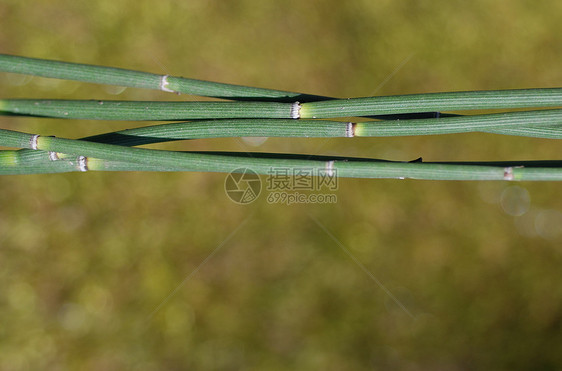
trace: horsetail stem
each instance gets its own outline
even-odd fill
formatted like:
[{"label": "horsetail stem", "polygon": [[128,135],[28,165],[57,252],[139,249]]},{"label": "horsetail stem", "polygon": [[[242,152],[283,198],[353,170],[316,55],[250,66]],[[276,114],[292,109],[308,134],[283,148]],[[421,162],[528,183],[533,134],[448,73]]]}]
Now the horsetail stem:
[{"label": "horsetail stem", "polygon": [[[527,111],[485,115],[464,116],[435,119],[352,123],[348,122],[320,120],[260,119],[231,119],[196,121],[156,125],[103,134],[82,139],[83,140],[131,146],[177,140],[228,137],[368,137],[462,133],[479,131],[490,132],[508,127],[513,131],[517,128],[524,134],[530,132],[538,136],[553,138],[562,138],[562,110]],[[549,126],[556,124],[560,126]]]},{"label": "horsetail stem", "polygon": [[[319,158],[310,159],[272,154],[255,154],[251,157],[229,153],[215,153],[181,152],[134,148],[115,145],[60,138],[39,136],[0,129],[0,145],[23,144],[27,143],[26,148],[35,147],[39,150],[65,153],[79,156],[77,162],[71,162],[72,166],[78,166],[78,171],[103,170],[107,160],[135,164],[141,168],[146,165],[151,168],[158,167],[165,171],[188,171],[231,172],[241,168],[249,168],[259,174],[269,174],[272,167],[285,167],[295,169],[308,169],[312,167],[322,169],[327,176],[351,177],[364,178],[404,178],[446,180],[562,180],[562,167],[542,168],[526,168],[447,163],[399,162],[378,161],[373,159]],[[3,166],[0,162],[0,173],[10,173],[11,166]],[[88,160],[88,156],[99,160]],[[62,160],[52,161],[56,163]]]},{"label": "horsetail stem", "polygon": [[499,109],[518,108],[543,107],[562,107],[562,88],[551,88],[549,89],[535,89],[484,91],[450,92],[389,96],[358,98],[352,98],[345,100],[333,100],[305,103],[301,104],[300,114],[302,118],[316,118],[362,116],[405,113],[410,112],[473,110]]},{"label": "horsetail stem", "polygon": [[[259,136],[300,137],[361,137],[445,134],[479,131],[502,134],[561,139],[562,135],[562,109],[554,109],[465,116],[438,113],[444,111],[562,107],[562,88],[437,93],[343,99],[336,99],[275,90],[217,83],[115,68],[27,58],[0,54],[1,71],[116,85],[154,89],[172,93],[185,93],[237,100],[241,102],[168,102],[0,99],[0,115],[25,115],[62,118],[108,120],[197,120],[133,129],[74,140],[21,133],[0,129],[0,145],[27,149],[16,151],[0,150],[0,174],[102,170],[189,171],[229,172],[241,167],[248,167],[263,175],[273,166],[284,166],[296,169],[318,167],[329,177],[336,175],[343,177],[484,180],[492,179],[515,180],[562,180],[562,165],[557,161],[541,164],[527,162],[509,163],[449,163],[397,162],[329,157],[270,154],[208,153],[162,151],[126,147],[173,140],[222,137]],[[381,119],[386,121],[349,122],[318,120],[361,116]]]},{"label": "horsetail stem", "polygon": [[[376,122],[365,122],[357,123],[355,127],[355,136],[392,136],[446,134],[493,130],[498,130],[506,127],[513,128],[521,127],[530,128],[551,125],[562,125],[562,109],[555,109],[551,110],[542,110],[466,116],[421,120],[388,121]],[[558,135],[562,134],[562,130],[558,130]]]},{"label": "horsetail stem", "polygon": [[0,71],[54,78],[138,88],[155,89],[167,92],[187,94],[227,99],[246,100],[268,100],[280,102],[311,101],[322,99],[318,96],[275,90],[205,81],[167,75],[162,75],[119,68],[73,63],[0,54]]},{"label": "horsetail stem", "polygon": [[14,114],[73,119],[114,120],[138,121],[143,120],[176,120],[199,119],[226,118],[291,118],[291,103],[263,102],[173,102],[151,101],[105,101],[83,100],[46,100],[24,99],[5,99],[0,101],[0,111],[8,112]]},{"label": "horsetail stem", "polygon": [[397,114],[435,110],[474,110],[537,107],[555,107],[562,106],[562,88],[538,89],[440,93],[333,100],[309,103],[245,102],[184,102],[61,100],[11,99],[0,100],[0,112],[28,115],[63,118],[109,120],[177,120],[223,118],[279,118],[306,119]]}]

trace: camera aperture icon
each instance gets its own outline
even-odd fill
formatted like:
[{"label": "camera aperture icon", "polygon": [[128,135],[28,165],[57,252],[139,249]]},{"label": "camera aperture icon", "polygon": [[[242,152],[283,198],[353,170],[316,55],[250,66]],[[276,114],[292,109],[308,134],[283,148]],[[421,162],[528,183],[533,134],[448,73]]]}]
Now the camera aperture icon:
[{"label": "camera aperture icon", "polygon": [[229,173],[225,180],[225,191],[229,198],[236,203],[241,204],[249,204],[257,199],[261,192],[261,179],[257,173],[248,168],[238,168]]}]

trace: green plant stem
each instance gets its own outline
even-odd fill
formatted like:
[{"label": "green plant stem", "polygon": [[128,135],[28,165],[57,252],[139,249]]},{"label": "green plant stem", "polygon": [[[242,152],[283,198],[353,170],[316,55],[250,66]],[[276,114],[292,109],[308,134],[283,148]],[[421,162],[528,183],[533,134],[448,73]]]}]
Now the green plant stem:
[{"label": "green plant stem", "polygon": [[200,119],[233,118],[291,118],[291,110],[293,105],[289,103],[261,102],[173,102],[151,101],[104,101],[82,100],[45,100],[23,99],[6,99],[0,101],[0,111],[8,112],[13,114],[72,119],[146,121],[151,120],[177,120]]},{"label": "green plant stem", "polygon": [[562,139],[562,125],[551,125],[546,126],[542,126],[530,127],[529,126],[493,128],[484,130],[482,131],[489,133],[507,135],[520,136],[540,138],[557,139]]},{"label": "green plant stem", "polygon": [[[270,174],[272,167],[282,167],[296,170],[308,170],[312,167],[321,170],[328,176],[367,178],[404,178],[442,180],[562,180],[562,167],[534,167],[536,168],[491,166],[467,164],[377,161],[370,159],[324,158],[307,159],[302,157],[271,154],[254,154],[250,157],[238,154],[222,153],[178,152],[126,147],[115,145],[51,137],[43,137],[0,129],[0,146],[24,146],[28,148],[80,156],[85,156],[78,163],[79,170],[107,170],[108,161],[116,161],[128,166],[135,164],[137,169],[145,167],[158,168],[164,171],[191,171],[224,172],[240,171],[241,168],[248,168],[260,174]],[[12,171],[18,173],[18,159],[13,156],[18,151],[9,151],[8,155],[0,156],[0,173],[8,174]]]},{"label": "green plant stem", "polygon": [[138,88],[155,89],[170,92],[228,99],[243,100],[268,100],[281,102],[306,101],[320,100],[324,97],[291,92],[228,84],[205,81],[174,76],[161,75],[125,69],[92,65],[73,63],[0,54],[0,71],[54,78]]},{"label": "green plant stem", "polygon": [[[541,181],[562,181],[562,161],[555,162],[556,167],[544,161],[545,166],[541,167],[532,162],[516,162],[503,164],[493,163],[434,163],[377,161],[370,159],[344,158],[333,158],[332,172],[339,178],[347,177],[381,179],[387,178],[431,180],[496,180]],[[80,161],[84,161],[87,171],[153,171],[157,172],[202,171],[182,162],[172,165],[156,165],[107,159],[72,157],[50,162],[36,162],[30,165],[22,164],[16,166],[14,159],[24,151],[0,151],[0,175],[59,173],[84,171],[79,165]],[[205,157],[216,166],[216,170],[204,170],[218,172],[228,172],[237,170],[233,167],[248,168],[260,174],[272,174],[272,169],[282,167],[298,173],[298,169],[306,171],[313,169],[321,170],[326,176],[326,165],[329,161],[318,159],[318,156],[306,156],[307,160],[286,160],[280,161],[271,157],[272,153],[265,157],[252,153],[252,157],[246,157],[244,153],[234,157],[231,153],[195,153],[202,158]],[[45,153],[39,150],[31,152]],[[193,153],[181,153],[187,155]]]},{"label": "green plant stem", "polygon": [[[480,115],[453,117],[424,120],[414,120],[371,122],[363,122],[355,124],[355,135],[371,137],[388,136],[425,135],[445,134],[460,133],[491,130],[492,132],[497,131],[503,134],[505,128],[509,129],[518,128],[522,133],[535,127],[539,127],[550,125],[562,125],[562,109],[554,109],[552,110],[545,110],[514,112]],[[561,131],[556,131],[555,136],[559,137],[562,133]],[[544,132],[545,136],[549,133]]]},{"label": "green plant stem", "polygon": [[319,118],[340,117],[361,116],[404,113],[411,112],[501,109],[543,107],[562,107],[562,88],[551,88],[549,89],[534,89],[486,91],[452,92],[388,96],[363,98],[353,98],[345,100],[335,100],[305,103],[301,104],[300,117],[305,118]]},{"label": "green plant stem", "polygon": [[49,159],[49,153],[41,150],[33,150],[24,149],[20,150],[0,150],[0,175],[13,175],[36,174],[64,173],[69,172],[80,171],[78,156],[71,157],[53,161]]},{"label": "green plant stem", "polygon": [[[177,140],[228,137],[323,137],[372,137],[412,135],[448,134],[480,131],[491,132],[508,127],[512,130],[519,129],[522,136],[528,131],[531,135],[555,139],[562,138],[562,110],[542,110],[456,117],[435,119],[352,123],[348,122],[317,120],[264,119],[234,119],[195,121],[156,125],[103,134],[82,139],[89,141],[132,146]],[[541,127],[558,123],[559,127]]]},{"label": "green plant stem", "polygon": [[224,119],[222,120],[207,120],[173,123],[163,124],[130,129],[83,138],[82,140],[104,143],[132,146],[178,140],[231,137],[343,137],[350,136],[351,123],[337,121],[313,120],[271,119]]},{"label": "green plant stem", "polygon": [[[292,92],[236,85],[149,73],[117,68],[57,61],[0,54],[0,71],[54,78],[139,88],[155,89],[167,92],[213,97],[223,99],[280,102],[312,102],[322,100],[335,99],[329,97]],[[372,118],[383,119],[401,119],[434,117],[439,112],[424,112],[393,115],[381,115]]]},{"label": "green plant stem", "polygon": [[562,87],[552,89],[538,89],[491,91],[439,93],[333,100],[298,104],[270,102],[171,102],[67,100],[3,99],[0,103],[0,112],[23,115],[80,119],[123,120],[177,120],[223,118],[302,118],[307,119],[397,114],[438,110],[469,110],[500,109],[534,107],[562,107]]}]

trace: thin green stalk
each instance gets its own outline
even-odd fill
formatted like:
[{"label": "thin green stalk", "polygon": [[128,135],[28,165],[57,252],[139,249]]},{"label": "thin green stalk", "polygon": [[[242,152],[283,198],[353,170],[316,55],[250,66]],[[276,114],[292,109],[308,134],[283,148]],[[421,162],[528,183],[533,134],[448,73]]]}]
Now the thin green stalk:
[{"label": "thin green stalk", "polygon": [[[408,135],[444,134],[483,131],[495,131],[509,125],[509,129],[519,128],[521,135],[528,131],[535,136],[558,138],[562,136],[562,110],[542,110],[483,115],[466,116],[436,119],[352,123],[336,121],[316,120],[264,119],[233,119],[194,121],[150,126],[103,134],[82,139],[89,141],[132,146],[177,140],[228,137],[356,137],[374,137]],[[541,131],[542,125],[551,125],[556,124],[561,126],[557,130],[550,127]]]},{"label": "thin green stalk", "polygon": [[[89,137],[82,140],[130,146],[176,140],[221,137],[260,136],[305,137],[334,137],[369,136],[428,134],[451,132],[451,127],[461,132],[480,130],[491,132],[497,130],[499,124],[522,125],[521,127],[502,128],[513,131],[520,130],[515,134],[557,138],[562,138],[562,126],[554,127],[530,126],[531,121],[535,126],[560,120],[560,110],[546,110],[542,111],[518,112],[501,114],[447,118],[436,120],[431,119],[418,121],[372,122],[354,124],[347,122],[316,120],[285,120],[281,119],[239,120],[218,120],[198,121],[157,125],[126,130]],[[14,152],[22,152],[21,156],[9,155],[7,151],[2,152],[5,157],[4,164],[12,164],[3,170],[12,173],[43,173],[73,171],[79,170],[79,163],[77,159],[52,162],[52,156],[57,156],[52,152],[24,150]],[[5,131],[0,134],[3,145],[14,147],[30,147],[29,137],[22,137],[20,132]],[[117,161],[104,162],[104,167],[111,169],[157,171],[164,169],[159,165],[141,165]],[[168,168],[170,172],[178,169]],[[494,117],[500,120],[489,120]],[[454,125],[446,125],[447,121]]]},{"label": "thin green stalk", "polygon": [[291,118],[294,105],[289,103],[263,102],[176,102],[148,101],[105,101],[83,100],[46,100],[24,99],[2,99],[0,103],[0,111],[21,115],[30,115],[46,117],[74,119],[109,120],[125,120],[130,121],[207,119],[226,118]]},{"label": "thin green stalk", "polygon": [[[237,154],[185,152],[166,151],[126,147],[115,145],[50,137],[44,137],[0,129],[0,146],[24,146],[28,148],[58,153],[64,153],[79,156],[79,170],[105,170],[107,160],[142,166],[159,167],[165,171],[192,171],[225,172],[239,171],[243,168],[248,168],[259,174],[270,174],[273,167],[282,167],[297,170],[309,171],[311,167],[321,170],[327,176],[367,178],[404,178],[442,180],[562,180],[562,167],[529,168],[458,164],[447,163],[397,162],[378,161],[370,159],[346,159],[325,157],[321,159],[308,159],[272,154],[263,155],[255,154],[251,157]],[[0,173],[8,174],[10,169],[17,170],[17,164],[12,157],[0,156]]]},{"label": "thin green stalk", "polygon": [[[115,85],[162,90],[168,92],[174,92],[231,99],[260,100],[283,102],[314,102],[320,100],[329,100],[333,98],[283,91],[243,86],[227,84],[149,73],[118,68],[73,63],[0,54],[0,71],[27,74],[48,77]],[[423,118],[429,113],[401,113],[376,115],[378,119],[398,119]],[[360,100],[370,99],[372,98],[356,98]]]},{"label": "thin green stalk", "polygon": [[562,107],[562,88],[543,89],[439,93],[333,100],[309,103],[243,102],[162,102],[126,101],[60,100],[8,99],[0,100],[0,112],[15,114],[78,119],[122,120],[175,120],[225,118],[301,118],[305,119],[381,115],[438,110],[476,110],[536,107]]},{"label": "thin green stalk", "polygon": [[[352,123],[317,120],[310,121],[284,120],[273,120],[218,120],[165,124],[131,129],[84,138],[81,140],[103,143],[129,146],[133,146],[177,140],[219,137],[260,136],[304,137],[348,137],[354,132]],[[16,169],[22,173],[77,171],[79,162],[66,159],[67,164],[53,163],[52,158],[56,154],[43,151],[35,151],[27,149],[23,149],[15,152],[22,152],[21,157],[13,155],[11,164],[20,166]],[[2,136],[3,144],[15,147],[25,147],[29,145],[19,133],[5,132]],[[114,169],[155,171],[160,170],[161,166],[144,167],[112,161],[104,166]],[[542,130],[537,136],[547,137],[545,130],[553,131],[548,137],[562,137],[562,126],[556,130],[552,128],[523,126],[520,134]],[[356,131],[356,137],[369,133],[361,130],[361,125]],[[375,129],[379,122],[367,123]],[[495,129],[487,129],[488,133]],[[16,168],[10,168],[12,172]],[[524,113],[514,113],[518,115]]]},{"label": "thin green stalk", "polygon": [[[562,109],[554,109],[552,110],[545,110],[514,112],[480,115],[454,117],[425,120],[388,121],[376,122],[363,122],[355,124],[355,135],[371,137],[390,136],[427,135],[461,133],[480,131],[497,130],[504,135],[505,129],[510,130],[517,127],[522,132],[529,130],[535,127],[539,127],[550,125],[562,125]],[[558,130],[555,134],[559,135],[561,134]]]},{"label": "thin green stalk", "polygon": [[[117,68],[57,61],[0,54],[0,71],[54,78],[139,88],[154,89],[173,93],[177,93],[219,98],[224,99],[281,102],[312,102],[321,100],[336,99],[330,97],[245,86],[198,80],[174,76],[156,74]],[[393,115],[384,115],[373,117],[379,119],[404,119],[434,117],[439,112],[423,112]]]},{"label": "thin green stalk", "polygon": [[80,162],[78,159],[79,155],[54,161],[49,159],[50,153],[44,151],[23,149],[25,150],[0,150],[0,175],[45,174],[80,171]]},{"label": "thin green stalk", "polygon": [[352,137],[352,123],[337,121],[315,120],[269,119],[224,119],[222,120],[206,120],[163,124],[130,129],[83,138],[82,140],[103,143],[131,146],[179,140],[231,137]]},{"label": "thin green stalk", "polygon": [[125,69],[92,65],[73,63],[0,54],[0,71],[54,78],[138,88],[155,89],[161,91],[237,100],[268,100],[281,102],[308,101],[320,100],[324,97],[291,92],[228,84],[205,81],[174,76],[162,75]]},{"label": "thin green stalk", "polygon": [[549,125],[547,126],[540,126],[532,127],[528,126],[512,127],[508,127],[494,128],[483,130],[483,132],[506,135],[520,136],[540,138],[555,139],[562,139],[562,125]]},{"label": "thin green stalk", "polygon": [[[198,153],[218,160],[223,157],[226,165],[232,161],[240,161],[236,170],[243,169],[250,169],[260,174],[270,175],[275,174],[275,169],[285,168],[299,174],[299,169],[307,171],[314,169],[316,174],[322,176],[335,176],[341,178],[360,178],[383,179],[387,178],[404,179],[435,180],[490,180],[545,181],[562,180],[562,161],[488,163],[484,162],[476,163],[453,162],[447,163],[399,162],[368,159],[302,155],[285,156],[281,154],[239,153],[219,153]],[[91,159],[87,162],[93,171],[186,171],[182,165],[157,167],[143,164],[128,163],[110,160]],[[256,166],[255,161],[265,161],[265,166]],[[222,172],[228,172],[228,168],[215,171]]]},{"label": "thin green stalk", "polygon": [[[306,156],[307,160],[287,160],[281,161],[272,158],[270,153],[265,157],[252,153],[252,157],[246,157],[244,153],[234,157],[231,153],[196,153],[202,158],[206,157],[209,161],[217,165],[216,169],[204,171],[228,172],[246,168],[261,174],[271,175],[275,169],[286,168],[298,173],[299,169],[308,172],[313,168],[321,176],[333,175],[342,178],[347,177],[381,179],[387,178],[431,180],[489,180],[550,181],[562,180],[562,164],[559,160],[556,167],[545,166],[540,167],[524,162],[519,162],[503,166],[493,163],[468,164],[464,163],[432,163],[375,161],[371,159],[345,159],[321,160],[314,156]],[[54,161],[49,163],[37,163],[33,165],[13,165],[13,158],[23,151],[0,151],[0,175],[36,174],[90,171],[152,171],[156,172],[201,171],[182,162],[168,165],[153,165],[141,163],[77,156]]]},{"label": "thin green stalk", "polygon": [[100,168],[96,170],[111,171],[151,171],[155,172],[168,171],[181,171],[180,169],[168,168],[158,165],[149,165],[140,163],[88,158],[80,155],[65,155],[58,153],[39,150],[25,149],[19,150],[0,150],[0,175],[10,175],[41,174],[75,172],[81,172],[91,170],[86,167],[89,162],[91,164],[96,163]]},{"label": "thin green stalk", "polygon": [[394,114],[410,112],[472,110],[550,107],[562,107],[562,88],[551,88],[549,89],[534,89],[486,91],[452,92],[388,96],[361,98],[353,98],[345,100],[334,100],[305,103],[301,104],[300,117],[305,118],[324,118]]}]

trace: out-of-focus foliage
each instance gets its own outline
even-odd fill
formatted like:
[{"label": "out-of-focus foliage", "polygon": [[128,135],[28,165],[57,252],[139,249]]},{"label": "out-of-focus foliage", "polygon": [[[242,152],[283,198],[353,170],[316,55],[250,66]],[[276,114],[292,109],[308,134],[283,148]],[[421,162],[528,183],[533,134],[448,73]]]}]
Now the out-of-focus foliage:
[{"label": "out-of-focus foliage", "polygon": [[[148,369],[268,369],[382,370],[553,369],[561,367],[562,319],[562,201],[559,183],[512,183],[339,180],[336,204],[268,204],[265,176],[261,198],[245,207],[231,202],[224,191],[225,174],[88,173],[2,177],[0,188],[0,369],[90,369],[95,370]],[[561,86],[562,79],[561,2],[545,1],[248,1],[103,0],[86,2],[61,0],[31,2],[4,0],[0,1],[0,52],[20,55],[123,67],[167,74],[342,97],[423,92]],[[157,148],[337,154],[401,160],[505,160],[560,159],[560,144],[556,141],[477,134],[387,139],[270,139],[258,147],[239,139],[199,141],[162,145]],[[137,99],[190,99],[161,93],[1,74],[1,97]],[[0,127],[42,134],[78,137],[139,125],[135,124],[3,117]],[[370,272],[363,271],[345,249]],[[322,193],[304,190],[305,195]]]}]

